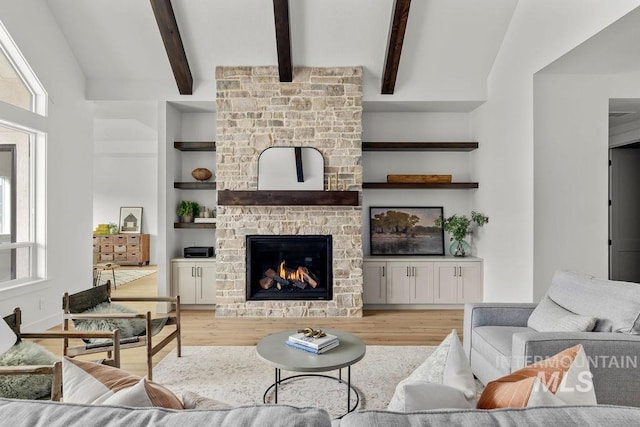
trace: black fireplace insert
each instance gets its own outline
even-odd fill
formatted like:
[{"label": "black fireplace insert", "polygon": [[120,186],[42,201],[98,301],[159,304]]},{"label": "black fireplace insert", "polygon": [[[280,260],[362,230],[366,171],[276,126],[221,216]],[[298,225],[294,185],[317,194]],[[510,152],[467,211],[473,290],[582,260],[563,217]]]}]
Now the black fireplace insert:
[{"label": "black fireplace insert", "polygon": [[318,235],[252,235],[247,237],[246,267],[247,277],[247,300],[331,300],[333,280],[332,273],[332,236]]}]

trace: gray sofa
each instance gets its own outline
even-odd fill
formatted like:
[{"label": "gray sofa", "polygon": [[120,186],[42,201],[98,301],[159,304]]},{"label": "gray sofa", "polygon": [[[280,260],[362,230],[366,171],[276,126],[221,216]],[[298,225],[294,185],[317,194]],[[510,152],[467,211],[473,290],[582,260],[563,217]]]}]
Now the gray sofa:
[{"label": "gray sofa", "polygon": [[601,426],[606,425],[626,426],[636,425],[640,419],[640,408],[612,406],[581,406],[539,407],[520,409],[503,409],[487,411],[477,410],[439,410],[409,413],[397,413],[385,411],[357,411],[347,415],[341,420],[332,420],[325,410],[314,408],[296,408],[284,405],[264,405],[215,410],[185,410],[181,411],[158,408],[135,408],[111,406],[69,404],[45,401],[13,400],[0,398],[0,425],[10,425],[15,427],[40,426],[54,427],[93,426],[99,427],[118,426],[134,427],[139,426],[208,426],[249,427],[253,426],[320,427],[340,426],[346,427],[395,426],[442,426],[545,425]]},{"label": "gray sofa", "polygon": [[[533,304],[485,303],[465,305],[464,322],[464,347],[474,373],[481,382],[486,383],[578,344],[582,344],[589,361],[598,403],[629,406],[640,406],[640,330],[640,284],[597,279],[586,275],[565,271],[560,271],[555,274],[548,292],[539,305]],[[585,328],[592,331],[577,331]]]}]

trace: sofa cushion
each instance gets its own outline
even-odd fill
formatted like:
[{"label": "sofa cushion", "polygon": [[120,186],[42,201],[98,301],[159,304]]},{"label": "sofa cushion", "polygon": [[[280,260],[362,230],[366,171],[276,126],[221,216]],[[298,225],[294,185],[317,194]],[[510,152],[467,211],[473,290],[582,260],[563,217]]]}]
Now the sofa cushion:
[{"label": "sofa cushion", "polygon": [[123,405],[137,407],[156,406],[174,409],[183,409],[182,402],[170,391],[161,385],[129,373],[123,370],[109,366],[65,357],[63,361],[63,386],[65,402],[74,403]]},{"label": "sofa cushion", "polygon": [[635,283],[598,279],[588,275],[566,271],[557,271],[553,278],[547,296],[560,306],[574,313],[599,318],[594,331],[601,332],[622,332],[634,334],[640,334],[640,286]]},{"label": "sofa cushion", "polygon": [[510,372],[512,353],[512,338],[513,334],[523,332],[532,332],[533,329],[526,327],[500,326],[481,326],[473,329],[472,334],[472,340],[474,349],[487,360],[491,361],[497,365],[500,371]]},{"label": "sofa cushion", "polygon": [[[473,375],[467,358],[455,330],[453,330],[434,351],[412,374],[397,385],[395,392],[388,406],[388,410],[403,411],[422,410],[449,407],[471,408],[475,406],[476,387]],[[438,399],[429,398],[435,395],[439,396]]]},{"label": "sofa cushion", "polygon": [[591,332],[594,328],[598,319],[592,316],[585,316],[576,314],[560,306],[548,297],[545,296],[536,307],[528,319],[527,326],[539,332],[558,332],[562,331],[571,332]]},{"label": "sofa cushion", "polygon": [[487,384],[478,402],[478,409],[490,409],[510,407],[528,407],[549,405],[553,406],[569,404],[597,405],[588,359],[580,344],[563,351],[551,357],[523,368]]}]

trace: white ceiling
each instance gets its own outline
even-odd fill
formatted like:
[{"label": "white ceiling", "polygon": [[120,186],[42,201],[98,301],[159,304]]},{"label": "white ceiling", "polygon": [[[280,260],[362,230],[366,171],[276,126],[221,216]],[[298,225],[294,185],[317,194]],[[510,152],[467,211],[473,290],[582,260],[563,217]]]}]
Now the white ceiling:
[{"label": "white ceiling", "polygon": [[[293,66],[364,66],[364,107],[377,111],[471,111],[486,99],[486,81],[518,0],[420,0],[412,2],[396,87],[395,95],[380,95],[380,89],[393,0],[291,0],[290,5]],[[88,85],[98,85],[102,82],[125,81],[170,85],[177,91],[165,50],[148,0],[46,0],[86,76]],[[195,82],[213,81],[216,65],[276,65],[277,60],[272,0],[173,0],[173,6],[192,74]]]}]

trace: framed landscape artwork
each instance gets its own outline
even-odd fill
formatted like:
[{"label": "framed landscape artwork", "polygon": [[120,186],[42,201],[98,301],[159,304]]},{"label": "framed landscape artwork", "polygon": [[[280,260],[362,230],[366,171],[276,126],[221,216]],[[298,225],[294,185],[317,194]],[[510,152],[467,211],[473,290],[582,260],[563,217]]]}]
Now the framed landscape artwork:
[{"label": "framed landscape artwork", "polygon": [[444,233],[443,229],[435,226],[434,221],[443,215],[443,207],[370,207],[370,255],[444,255]]},{"label": "framed landscape artwork", "polygon": [[120,233],[141,233],[142,227],[142,207],[121,207],[120,212],[119,227]]}]

